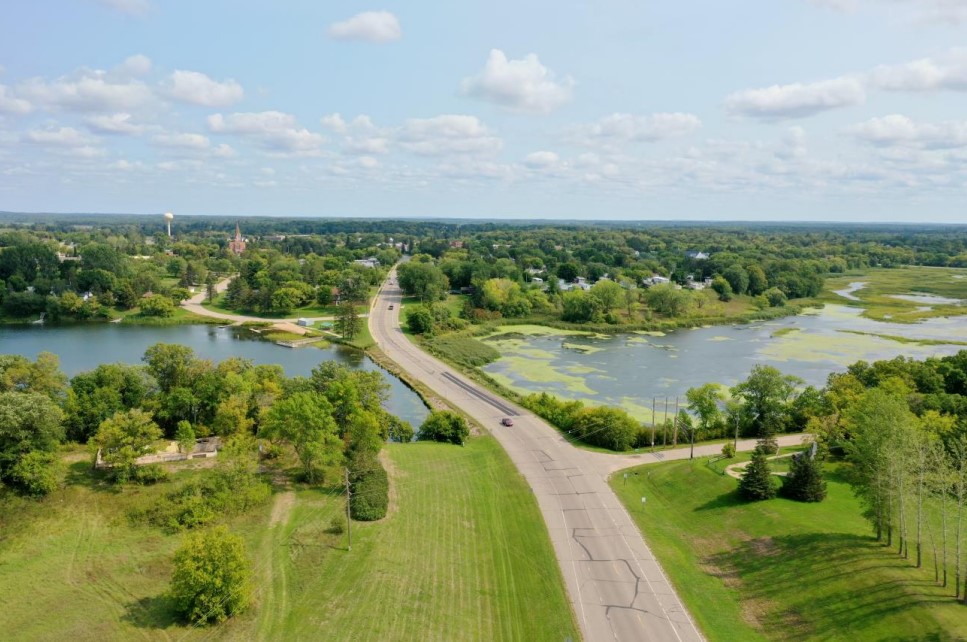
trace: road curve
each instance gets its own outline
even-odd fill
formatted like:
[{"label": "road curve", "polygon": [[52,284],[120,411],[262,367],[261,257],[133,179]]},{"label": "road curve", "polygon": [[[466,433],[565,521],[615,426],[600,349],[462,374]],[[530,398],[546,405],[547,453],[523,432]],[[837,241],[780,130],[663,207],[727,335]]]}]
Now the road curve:
[{"label": "road curve", "polygon": [[[521,407],[495,395],[419,349],[402,334],[399,319],[402,295],[393,269],[376,297],[368,320],[371,334],[384,353],[412,376],[460,408],[493,433],[532,488],[545,521],[583,637],[589,641],[646,641],[679,642],[703,639],[630,516],[606,482],[613,465],[606,456],[574,448],[554,428]],[[514,426],[501,426],[500,418],[514,414]]]}]

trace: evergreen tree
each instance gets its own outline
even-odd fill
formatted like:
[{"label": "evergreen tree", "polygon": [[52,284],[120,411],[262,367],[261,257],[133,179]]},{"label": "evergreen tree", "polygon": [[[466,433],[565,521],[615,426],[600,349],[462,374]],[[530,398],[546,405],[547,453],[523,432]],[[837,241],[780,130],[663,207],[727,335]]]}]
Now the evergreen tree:
[{"label": "evergreen tree", "polygon": [[773,498],[776,494],[776,489],[772,482],[770,469],[764,452],[760,449],[756,449],[752,456],[751,462],[746,468],[738,488],[740,496],[749,501],[758,501]]},{"label": "evergreen tree", "polygon": [[790,499],[803,502],[820,502],[826,497],[826,484],[823,478],[820,463],[806,451],[794,457],[789,473],[783,480],[782,495]]}]

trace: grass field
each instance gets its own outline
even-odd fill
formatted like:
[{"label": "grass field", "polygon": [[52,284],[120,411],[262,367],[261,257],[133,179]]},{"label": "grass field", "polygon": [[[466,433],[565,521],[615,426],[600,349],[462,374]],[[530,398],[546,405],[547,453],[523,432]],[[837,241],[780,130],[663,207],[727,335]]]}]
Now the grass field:
[{"label": "grass field", "polygon": [[967,634],[967,609],[952,599],[952,589],[942,589],[933,583],[932,558],[927,550],[925,569],[919,569],[877,543],[837,465],[827,466],[828,498],[820,504],[803,504],[779,498],[752,504],[739,502],[734,492],[737,481],[720,473],[725,464],[743,460],[739,458],[708,467],[703,461],[670,463],[632,469],[627,482],[619,476],[611,484],[630,512],[708,640],[936,640],[963,639]]},{"label": "grass field", "polygon": [[[345,503],[338,489],[279,488],[271,503],[231,522],[230,529],[245,539],[258,582],[254,609],[221,625],[206,628],[188,627],[175,620],[163,595],[171,574],[171,555],[181,539],[152,527],[133,524],[127,514],[171,488],[171,483],[149,488],[129,487],[120,493],[91,483],[88,462],[71,463],[68,487],[40,503],[0,494],[0,630],[4,639],[29,640],[213,639],[464,640],[561,640],[578,636],[548,537],[531,493],[495,440],[480,436],[463,447],[429,443],[388,446],[392,488],[390,516],[378,523],[353,524],[353,550],[345,551],[345,536],[326,533],[333,517],[343,514]],[[204,472],[178,472],[176,479]]]},{"label": "grass field", "polygon": [[[827,279],[823,293],[816,299],[822,302],[842,304],[865,308],[864,316],[873,319],[912,323],[926,318],[955,316],[967,314],[967,269],[919,267],[906,267],[891,269],[873,269],[861,272],[854,272]],[[962,300],[960,304],[925,304],[921,302],[898,299],[893,295],[931,295]],[[847,288],[850,284],[859,282],[865,284],[862,288],[851,293],[859,300],[849,300],[836,294],[835,291]]]}]

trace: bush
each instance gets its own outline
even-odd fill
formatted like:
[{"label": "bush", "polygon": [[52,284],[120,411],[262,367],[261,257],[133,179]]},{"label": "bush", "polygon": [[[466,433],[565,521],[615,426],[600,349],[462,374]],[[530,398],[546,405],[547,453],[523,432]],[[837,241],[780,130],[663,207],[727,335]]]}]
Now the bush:
[{"label": "bush", "polygon": [[10,471],[10,478],[14,485],[25,494],[37,497],[47,496],[57,488],[60,476],[60,464],[52,453],[40,451],[31,451],[19,459]]},{"label": "bush", "polygon": [[336,515],[331,521],[329,525],[324,532],[331,535],[342,535],[346,530],[347,525],[345,518],[340,515]]},{"label": "bush", "polygon": [[155,294],[142,299],[140,303],[140,314],[143,316],[151,316],[165,318],[173,316],[175,310],[175,306],[171,299],[162,295]]},{"label": "bush", "polygon": [[240,537],[230,534],[226,528],[221,527],[205,532],[189,535],[175,554],[174,563],[175,569],[168,595],[178,612],[192,623],[203,624],[211,621],[220,622],[246,609],[251,602],[252,589],[251,578],[251,565],[245,554],[243,541]]},{"label": "bush", "polygon": [[462,416],[450,411],[432,411],[420,427],[418,434],[418,440],[437,441],[462,445],[469,435],[469,427]]},{"label": "bush", "polygon": [[786,294],[778,288],[774,287],[765,291],[763,295],[769,303],[770,307],[780,307],[785,305],[787,300]]},{"label": "bush", "polygon": [[143,485],[152,485],[156,483],[169,481],[171,475],[160,464],[150,464],[136,467],[131,478],[133,482]]},{"label": "bush", "polygon": [[586,443],[618,451],[630,450],[639,431],[639,424],[622,409],[606,407],[583,408],[576,414],[570,432]]},{"label": "bush", "polygon": [[387,436],[393,441],[401,443],[408,443],[412,441],[415,434],[415,431],[410,423],[396,416],[386,413],[385,420],[388,425]]},{"label": "bush", "polygon": [[530,394],[522,399],[520,404],[560,429],[566,431],[570,431],[577,413],[585,407],[581,401],[564,401],[546,393]]},{"label": "bush", "polygon": [[381,519],[385,516],[388,508],[388,498],[389,488],[388,475],[380,462],[374,456],[360,460],[356,465],[365,466],[356,472],[350,473],[350,515],[352,519],[359,521],[373,521]]},{"label": "bush", "polygon": [[236,471],[216,470],[198,480],[194,480],[167,494],[145,510],[133,513],[134,521],[143,521],[160,527],[169,532],[197,528],[211,524],[221,517],[239,514],[266,502],[271,494],[271,487],[252,474],[240,474]]},{"label": "bush", "polygon": [[735,457],[736,451],[735,445],[731,442],[728,442],[723,445],[722,452],[723,457],[730,459]]},{"label": "bush", "polygon": [[783,484],[781,490],[783,496],[800,502],[819,502],[824,500],[826,495],[826,484],[823,478],[820,463],[814,458],[809,455],[808,450],[794,456],[788,475],[783,478]]}]

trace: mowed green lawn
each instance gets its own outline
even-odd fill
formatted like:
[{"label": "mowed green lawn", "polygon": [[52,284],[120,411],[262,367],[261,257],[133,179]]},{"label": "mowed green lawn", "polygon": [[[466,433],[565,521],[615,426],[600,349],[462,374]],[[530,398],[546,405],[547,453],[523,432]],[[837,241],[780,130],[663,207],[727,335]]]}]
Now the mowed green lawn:
[{"label": "mowed green lawn", "polygon": [[749,504],[740,502],[734,493],[737,482],[696,460],[641,467],[631,470],[627,482],[618,474],[612,483],[708,640],[947,640],[967,637],[967,607],[953,601],[951,589],[941,589],[933,583],[933,558],[926,549],[924,569],[914,569],[913,564],[877,543],[837,465],[827,466],[828,498],[820,504],[804,504],[781,499]]},{"label": "mowed green lawn", "polygon": [[[533,495],[492,437],[477,437],[463,447],[430,443],[388,445],[392,484],[391,514],[378,523],[353,523],[353,551],[345,550],[346,536],[327,532],[334,517],[344,514],[345,504],[338,487],[277,492],[270,504],[230,523],[232,530],[245,538],[257,577],[256,604],[250,612],[216,627],[186,627],[174,618],[163,595],[170,576],[172,554],[181,537],[131,523],[126,514],[172,486],[129,488],[119,494],[79,483],[39,504],[8,497],[0,508],[0,626],[1,636],[19,640],[210,639],[247,640],[562,640],[579,638],[549,540]],[[71,476],[83,480],[86,464],[75,464]]]}]

